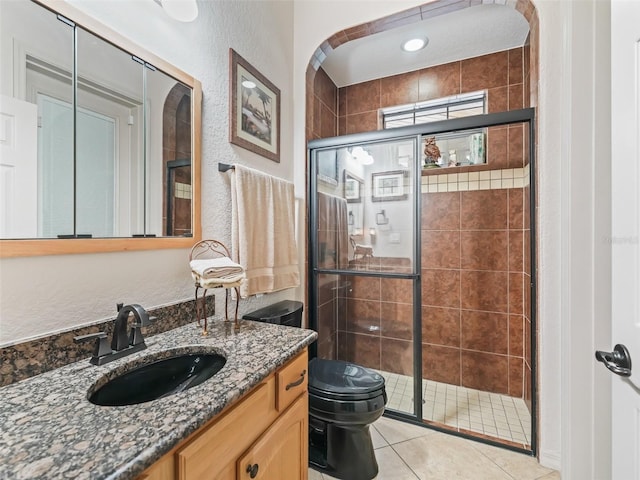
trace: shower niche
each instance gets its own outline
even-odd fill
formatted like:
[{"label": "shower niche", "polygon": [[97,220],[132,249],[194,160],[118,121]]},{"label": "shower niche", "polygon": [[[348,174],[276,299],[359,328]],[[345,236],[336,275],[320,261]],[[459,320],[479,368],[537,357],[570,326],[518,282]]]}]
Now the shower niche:
[{"label": "shower niche", "polygon": [[486,157],[486,146],[487,128],[474,129],[458,132],[447,132],[433,136],[425,135],[422,140],[422,169],[455,167],[485,164],[487,160]]},{"label": "shower niche", "polygon": [[[534,157],[532,137],[533,109],[527,109],[312,141],[309,145],[310,170],[309,187],[310,211],[309,311],[310,325],[319,332],[316,353],[319,357],[350,361],[379,371],[387,380],[387,415],[526,452],[536,452],[535,342],[535,274],[532,163]],[[480,141],[479,162],[423,169],[426,138],[435,138],[437,146],[467,155],[456,140],[467,146]]]}]

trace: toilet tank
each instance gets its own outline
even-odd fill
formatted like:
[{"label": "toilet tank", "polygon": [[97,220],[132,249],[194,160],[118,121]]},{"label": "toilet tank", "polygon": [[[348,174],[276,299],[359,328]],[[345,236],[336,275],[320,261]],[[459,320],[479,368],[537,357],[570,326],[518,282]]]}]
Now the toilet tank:
[{"label": "toilet tank", "polygon": [[297,327],[301,327],[303,307],[303,303],[298,301],[284,300],[257,310],[247,314],[243,315],[243,319],[258,321],[274,324]]}]

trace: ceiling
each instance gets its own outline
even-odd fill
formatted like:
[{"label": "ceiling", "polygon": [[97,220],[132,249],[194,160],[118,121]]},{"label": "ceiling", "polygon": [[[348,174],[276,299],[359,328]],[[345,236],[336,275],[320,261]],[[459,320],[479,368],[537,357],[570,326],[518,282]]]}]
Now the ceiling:
[{"label": "ceiling", "polygon": [[[321,66],[339,88],[345,86],[410,71],[523,46],[529,33],[529,25],[525,18],[511,6],[488,4],[463,9],[344,43],[331,52]],[[401,50],[401,44],[408,39],[421,36],[428,36],[429,42],[425,48],[417,52],[409,53]]]}]

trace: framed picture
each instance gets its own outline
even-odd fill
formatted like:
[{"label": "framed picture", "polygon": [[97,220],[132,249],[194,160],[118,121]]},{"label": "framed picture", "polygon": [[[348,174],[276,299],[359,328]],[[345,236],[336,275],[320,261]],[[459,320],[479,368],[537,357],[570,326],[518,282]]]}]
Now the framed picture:
[{"label": "framed picture", "polygon": [[230,107],[229,111],[230,135],[230,142],[276,162],[280,162],[280,90],[231,48],[230,51]]},{"label": "framed picture", "polygon": [[319,150],[316,152],[317,176],[318,180],[333,186],[338,186],[338,172],[337,149],[330,149],[328,150]]},{"label": "framed picture", "polygon": [[404,170],[397,170],[399,171],[394,171],[375,173],[372,174],[372,201],[387,201],[404,200],[408,198],[408,191],[404,181],[408,176],[408,171]]},{"label": "framed picture", "polygon": [[363,180],[350,172],[344,169],[344,197],[347,201],[347,203],[360,203],[362,200],[362,191],[364,183]]}]

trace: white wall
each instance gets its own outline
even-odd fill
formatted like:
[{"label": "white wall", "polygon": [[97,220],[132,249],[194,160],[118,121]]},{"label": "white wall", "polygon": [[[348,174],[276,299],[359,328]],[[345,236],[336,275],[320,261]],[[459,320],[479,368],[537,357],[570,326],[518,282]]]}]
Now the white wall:
[{"label": "white wall", "polygon": [[609,238],[611,213],[610,120],[610,53],[609,49],[610,25],[607,2],[592,0],[565,2],[543,0],[536,2],[540,20],[540,73],[538,171],[539,302],[540,456],[541,462],[562,470],[562,479],[610,479],[611,446],[610,418],[611,412],[610,385],[593,358],[596,345],[610,344],[611,270],[610,247],[604,239]]},{"label": "white wall", "polygon": [[[230,243],[230,201],[228,179],[217,171],[217,162],[242,163],[291,181],[293,173],[292,130],[293,88],[292,83],[293,34],[293,6],[291,2],[269,1],[250,2],[234,1],[199,1],[200,16],[193,23],[181,23],[170,19],[153,0],[132,0],[117,2],[110,0],[70,0],[70,4],[200,80],[203,87],[202,190],[202,214],[203,236]],[[115,316],[115,302],[138,303],[149,308],[193,298],[193,286],[188,267],[188,249],[0,259],[0,346],[90,323]],[[228,110],[229,46],[235,50],[275,84],[281,91],[282,104],[281,133],[281,160],[279,164],[228,143]],[[239,303],[241,313],[284,298],[300,298],[298,291],[290,290]],[[225,307],[219,294],[218,313]]]}]

